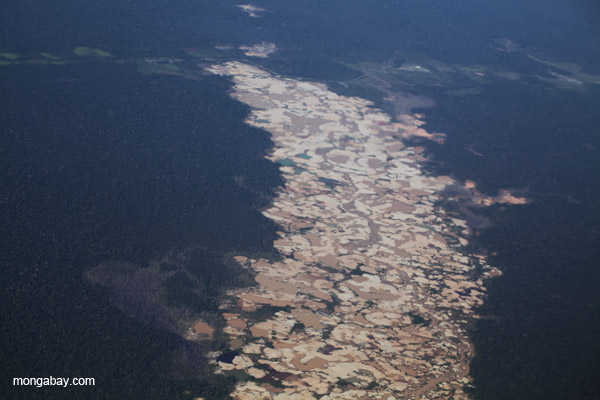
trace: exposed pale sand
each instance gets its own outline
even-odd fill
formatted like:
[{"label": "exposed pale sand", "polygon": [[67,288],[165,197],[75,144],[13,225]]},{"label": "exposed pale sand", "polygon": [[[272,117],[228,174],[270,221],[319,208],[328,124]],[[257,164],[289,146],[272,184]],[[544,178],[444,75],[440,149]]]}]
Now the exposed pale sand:
[{"label": "exposed pale sand", "polygon": [[248,261],[248,258],[243,256],[235,256],[234,258],[238,263],[243,264],[247,261]]},{"label": "exposed pale sand", "polygon": [[263,286],[267,289],[271,291],[281,291],[290,294],[294,295],[298,290],[294,285],[276,280],[272,279],[267,276],[263,274],[260,274],[255,277],[256,282]]},{"label": "exposed pale sand", "polygon": [[259,13],[266,11],[265,9],[257,7],[253,5],[249,4],[246,4],[242,5],[237,5],[235,6],[241,9],[241,10],[245,12],[251,17],[255,18],[259,18],[260,17]]},{"label": "exposed pale sand", "polygon": [[277,49],[276,45],[273,43],[263,41],[263,42],[255,44],[251,46],[240,46],[239,49],[243,51],[246,56],[253,57],[265,58],[276,51]]},{"label": "exposed pale sand", "polygon": [[[401,140],[416,136],[443,143],[443,135],[426,132],[422,115],[403,115],[397,123],[365,99],[337,95],[321,84],[281,78],[237,61],[208,67],[208,71],[233,78],[233,97],[253,107],[246,123],[270,131],[275,146],[267,158],[274,162],[290,160],[303,168],[301,172],[283,164],[280,168],[286,182],[264,214],[283,228],[274,244],[282,258],[277,261],[236,257],[237,262],[255,271],[258,286],[229,292],[236,302],[223,304],[227,335],[245,338],[236,365],[219,363],[218,370],[242,369],[258,380],[238,383],[232,395],[234,399],[458,399],[470,398],[463,389],[470,384],[469,364],[474,352],[467,333],[485,296],[485,279],[500,273],[486,264],[485,257],[461,253],[461,248],[469,242],[461,235],[468,231],[466,222],[436,206],[446,186],[456,184],[450,177],[425,175],[422,171],[423,147],[407,147]],[[287,307],[260,321],[242,315],[266,305]],[[259,365],[268,366],[272,371],[268,377],[256,371]],[[415,325],[411,320],[418,314],[427,324]],[[508,195],[501,195],[502,201],[516,201]],[[284,388],[278,389],[268,383],[275,381]],[[340,378],[348,384],[339,386]]]},{"label": "exposed pale sand", "polygon": [[258,337],[265,337],[269,336],[269,332],[265,329],[258,327],[260,326],[255,325],[251,327],[250,330],[253,336]]},{"label": "exposed pale sand", "polygon": [[230,344],[231,349],[235,350],[236,349],[240,348],[243,344],[243,340],[241,338],[237,338],[232,340],[231,339],[229,346]]},{"label": "exposed pale sand", "polygon": [[514,195],[507,190],[502,190],[498,196],[489,203],[491,204],[485,204],[488,205],[493,204],[494,201],[501,204],[522,205],[528,203],[528,199],[524,197],[518,197]]},{"label": "exposed pale sand", "polygon": [[247,327],[247,323],[240,319],[232,319],[227,321],[227,323],[231,326],[235,328],[242,329],[242,330],[246,328]]},{"label": "exposed pale sand", "polygon": [[280,307],[284,307],[293,304],[292,302],[288,301],[281,301],[259,296],[250,293],[243,296],[242,295],[242,299],[249,300],[250,302],[254,302],[260,304],[268,304],[274,306]]},{"label": "exposed pale sand", "polygon": [[492,197],[481,194],[477,189],[476,183],[468,179],[463,186],[473,194],[472,203],[486,206],[490,206],[495,204],[522,205],[527,204],[531,201],[525,197],[520,197],[513,194],[510,190],[504,189],[500,190],[498,195]]},{"label": "exposed pale sand", "polygon": [[322,329],[323,325],[321,324],[320,319],[315,313],[307,310],[295,310],[291,313],[297,320],[309,327],[312,327],[318,329]]},{"label": "exposed pale sand", "polygon": [[302,361],[303,355],[299,353],[292,361],[292,363],[298,370],[303,371],[309,371],[313,369],[319,368],[324,368],[328,363],[328,361],[320,357],[315,357],[310,359],[306,362]]},{"label": "exposed pale sand", "polygon": [[195,334],[198,335],[202,334],[206,335],[211,336],[214,334],[214,328],[213,328],[207,324],[201,321],[199,321],[194,324],[193,329]]}]

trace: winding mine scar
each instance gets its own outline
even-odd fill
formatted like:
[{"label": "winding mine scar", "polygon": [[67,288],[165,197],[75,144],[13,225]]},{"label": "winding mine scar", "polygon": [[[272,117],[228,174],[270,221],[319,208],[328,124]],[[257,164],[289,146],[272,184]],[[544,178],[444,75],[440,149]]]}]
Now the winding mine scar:
[{"label": "winding mine scar", "polygon": [[[231,292],[238,300],[238,307],[227,306],[228,325],[225,331],[233,338],[245,337],[245,345],[238,349],[241,361],[219,366],[221,372],[240,368],[255,378],[238,383],[232,395],[236,399],[277,399],[297,395],[303,399],[330,398],[425,398],[469,399],[463,388],[470,383],[469,364],[473,352],[466,331],[475,317],[473,309],[484,300],[484,278],[498,274],[479,257],[463,254],[457,249],[468,242],[456,232],[466,232],[466,222],[447,215],[436,204],[441,192],[454,181],[447,177],[425,176],[421,167],[423,149],[407,147],[401,140],[416,135],[441,142],[442,135],[425,132],[421,115],[406,115],[397,123],[364,99],[336,95],[321,84],[279,78],[252,66],[233,61],[208,67],[209,72],[232,77],[235,97],[253,107],[246,123],[270,131],[275,146],[267,158],[279,163],[286,184],[263,214],[285,228],[274,244],[283,257],[278,261],[236,258],[241,263],[256,271],[257,286]],[[262,320],[237,318],[244,312],[251,312],[267,305],[280,308]],[[476,266],[484,271],[479,277],[472,278]]]}]

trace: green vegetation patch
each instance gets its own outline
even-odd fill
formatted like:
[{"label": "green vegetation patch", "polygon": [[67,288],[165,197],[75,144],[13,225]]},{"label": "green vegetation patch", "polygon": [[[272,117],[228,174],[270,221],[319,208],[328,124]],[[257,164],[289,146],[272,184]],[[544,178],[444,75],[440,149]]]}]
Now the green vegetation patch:
[{"label": "green vegetation patch", "polygon": [[460,97],[472,95],[477,95],[481,93],[481,90],[477,88],[467,88],[463,89],[460,89],[447,91],[446,94],[447,94],[453,97]]},{"label": "green vegetation patch", "polygon": [[6,52],[0,52],[0,58],[4,58],[13,61],[21,57],[19,54]]},{"label": "green vegetation patch", "polygon": [[56,56],[53,55],[46,52],[42,52],[39,54],[43,57],[53,60],[60,60],[60,57]]},{"label": "green vegetation patch", "polygon": [[170,64],[167,64],[161,65],[162,69],[169,70],[169,71],[173,71],[177,72],[181,70],[180,69],[177,65],[169,63]]},{"label": "green vegetation patch", "polygon": [[137,63],[137,71],[142,74],[148,74],[157,73],[160,69],[160,68],[157,64],[153,63],[147,62],[144,60],[138,60]]},{"label": "green vegetation patch", "polygon": [[77,56],[88,57],[115,57],[111,54],[103,50],[81,46],[77,46],[73,51]]},{"label": "green vegetation patch", "polygon": [[145,74],[149,74],[160,73],[164,71],[168,71],[179,72],[180,68],[176,65],[172,63],[170,59],[141,59],[136,61],[138,72]]},{"label": "green vegetation patch", "polygon": [[252,376],[251,376],[242,370],[236,369],[232,370],[224,371],[225,376],[230,376],[234,377],[237,381],[246,381],[252,379]]},{"label": "green vegetation patch", "polygon": [[184,51],[188,54],[194,57],[202,58],[207,59],[220,59],[224,57],[229,52],[225,51],[227,46],[225,46],[220,49],[217,49],[213,47],[190,48],[186,48]]}]

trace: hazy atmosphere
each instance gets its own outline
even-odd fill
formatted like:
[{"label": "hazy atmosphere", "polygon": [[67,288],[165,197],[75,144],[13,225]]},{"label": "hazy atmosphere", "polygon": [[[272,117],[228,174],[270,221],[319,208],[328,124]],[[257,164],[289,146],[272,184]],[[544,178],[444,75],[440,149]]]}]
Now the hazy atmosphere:
[{"label": "hazy atmosphere", "polygon": [[0,397],[10,399],[245,399],[530,400],[595,399],[600,391],[600,155],[600,6],[589,0],[512,1],[262,0],[245,3],[225,0],[139,1],[8,0],[0,13],[0,265],[3,272],[0,320]]}]

